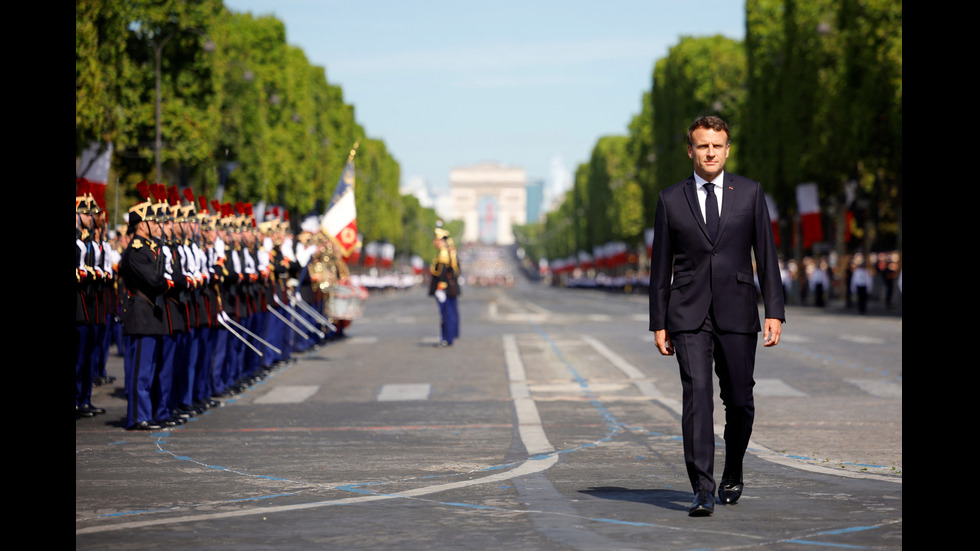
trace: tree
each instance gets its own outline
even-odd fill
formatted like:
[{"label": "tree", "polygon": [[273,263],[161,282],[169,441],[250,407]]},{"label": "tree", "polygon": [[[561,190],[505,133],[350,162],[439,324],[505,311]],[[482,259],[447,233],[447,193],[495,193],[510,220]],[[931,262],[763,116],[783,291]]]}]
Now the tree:
[{"label": "tree", "polygon": [[[656,158],[654,177],[657,192],[679,181],[691,173],[691,165],[686,153],[686,130],[695,119],[708,114],[718,115],[727,121],[732,129],[732,143],[738,144],[739,123],[745,92],[744,86],[746,70],[745,52],[741,42],[721,36],[707,37],[682,37],[679,43],[670,49],[667,57],[660,60],[655,64],[652,95],[653,125],[653,141]],[[727,168],[733,170],[737,169],[737,158],[732,157]]]}]

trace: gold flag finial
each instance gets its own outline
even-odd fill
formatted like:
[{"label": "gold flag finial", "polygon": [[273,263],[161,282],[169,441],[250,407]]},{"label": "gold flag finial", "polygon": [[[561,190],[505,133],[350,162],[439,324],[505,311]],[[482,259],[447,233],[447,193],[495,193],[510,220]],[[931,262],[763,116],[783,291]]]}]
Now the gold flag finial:
[{"label": "gold flag finial", "polygon": [[352,150],[350,152],[348,160],[348,163],[352,161],[356,153],[356,151],[359,145],[359,140],[355,142],[355,143]]}]

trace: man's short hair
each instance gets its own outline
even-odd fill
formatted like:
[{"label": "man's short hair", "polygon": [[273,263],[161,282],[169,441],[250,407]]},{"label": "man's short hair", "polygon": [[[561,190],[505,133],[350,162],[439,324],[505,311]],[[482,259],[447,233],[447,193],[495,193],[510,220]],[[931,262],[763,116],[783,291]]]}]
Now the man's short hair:
[{"label": "man's short hair", "polygon": [[689,128],[687,132],[687,142],[689,146],[693,146],[693,132],[700,128],[704,128],[726,133],[726,144],[730,143],[730,132],[727,123],[719,117],[712,115],[708,115],[700,118],[694,121]]}]

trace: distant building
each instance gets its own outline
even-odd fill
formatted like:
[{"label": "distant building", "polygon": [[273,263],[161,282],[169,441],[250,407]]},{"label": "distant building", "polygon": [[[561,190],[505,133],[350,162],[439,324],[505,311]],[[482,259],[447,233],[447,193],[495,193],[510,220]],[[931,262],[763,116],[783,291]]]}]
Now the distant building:
[{"label": "distant building", "polygon": [[407,183],[399,189],[400,195],[412,195],[418,199],[421,207],[428,208],[433,208],[435,203],[429,187],[423,178],[416,176],[408,179]]},{"label": "distant building", "polygon": [[450,189],[452,201],[453,219],[463,220],[465,225],[463,242],[480,242],[489,244],[508,245],[514,242],[512,226],[526,224],[528,219],[528,200],[527,179],[523,168],[509,167],[495,163],[484,163],[471,166],[455,168],[450,172]]},{"label": "distant building", "polygon": [[528,223],[534,223],[539,222],[544,213],[544,200],[545,184],[543,180],[537,180],[527,184],[527,212],[526,219]]}]

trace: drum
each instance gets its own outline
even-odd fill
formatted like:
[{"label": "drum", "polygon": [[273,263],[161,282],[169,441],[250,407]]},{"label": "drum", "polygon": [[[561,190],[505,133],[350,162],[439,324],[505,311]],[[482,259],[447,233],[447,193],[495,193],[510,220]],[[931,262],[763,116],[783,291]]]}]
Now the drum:
[{"label": "drum", "polygon": [[331,291],[326,298],[324,305],[327,315],[333,319],[342,320],[351,320],[359,318],[363,313],[365,304],[368,294],[366,290],[360,287],[353,285],[348,282],[339,282],[332,286]]}]

